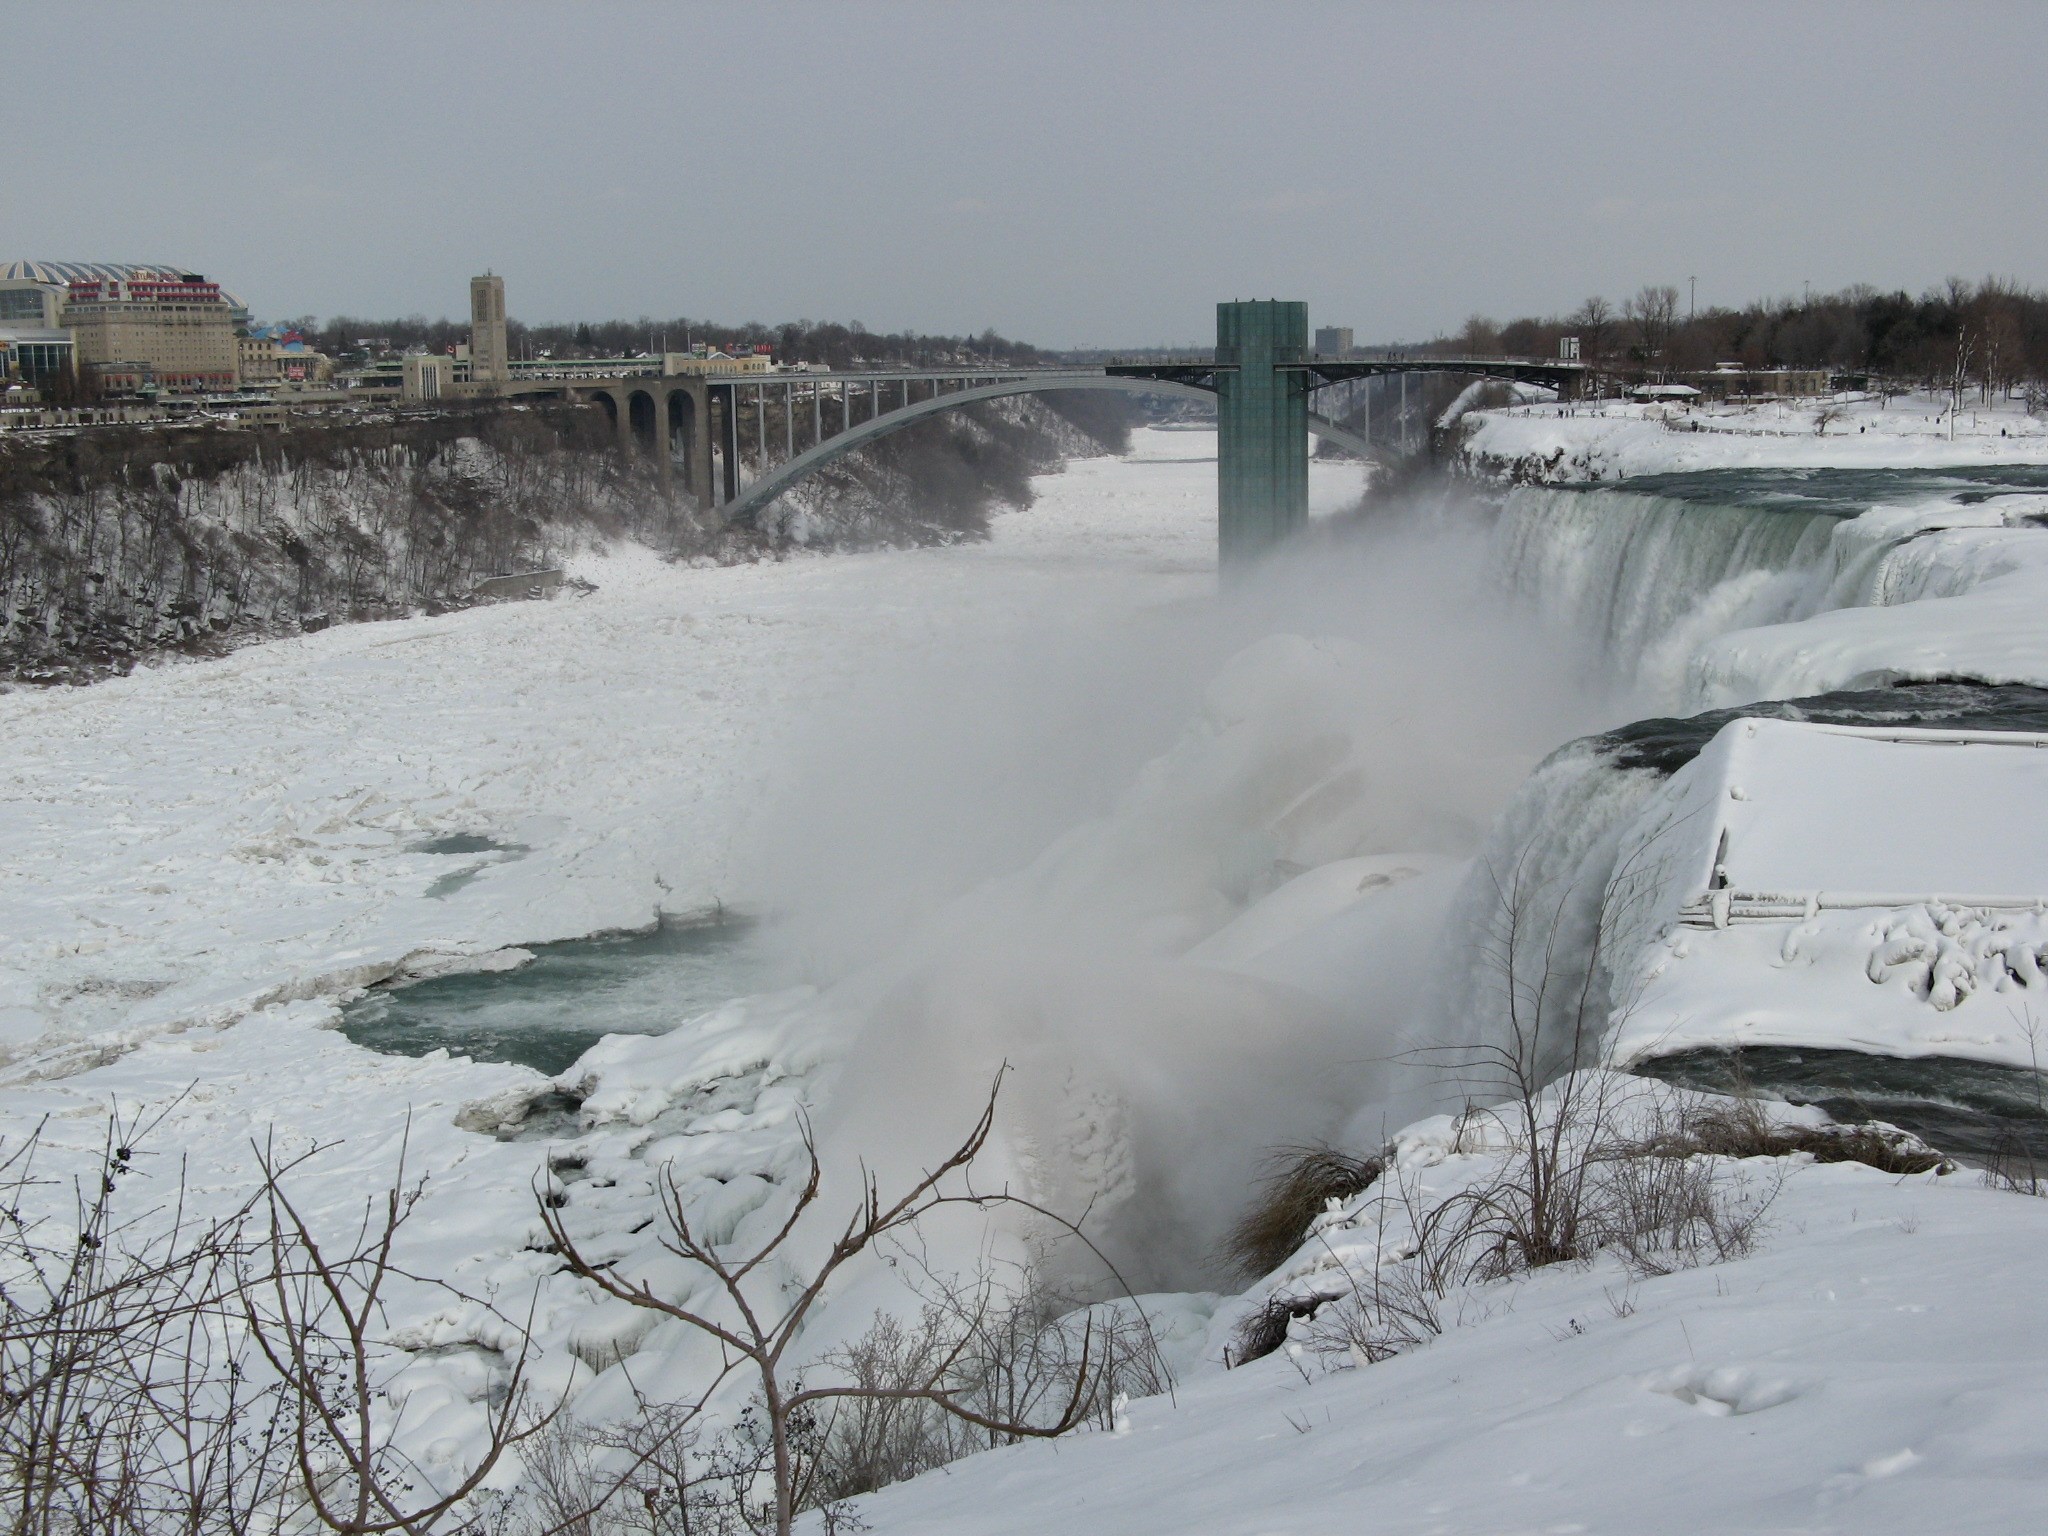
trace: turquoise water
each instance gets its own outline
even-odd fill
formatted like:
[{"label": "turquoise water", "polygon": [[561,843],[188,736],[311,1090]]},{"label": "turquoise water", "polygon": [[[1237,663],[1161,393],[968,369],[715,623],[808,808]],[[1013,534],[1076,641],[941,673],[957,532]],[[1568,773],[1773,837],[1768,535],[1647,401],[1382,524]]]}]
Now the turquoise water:
[{"label": "turquoise water", "polygon": [[391,1054],[420,1055],[442,1048],[477,1060],[520,1063],[552,1075],[563,1071],[606,1034],[659,1034],[730,999],[773,985],[754,924],[740,920],[719,923],[666,923],[651,931],[532,946],[533,961],[517,970],[453,975],[372,992],[343,1008],[342,1033],[359,1045]]}]

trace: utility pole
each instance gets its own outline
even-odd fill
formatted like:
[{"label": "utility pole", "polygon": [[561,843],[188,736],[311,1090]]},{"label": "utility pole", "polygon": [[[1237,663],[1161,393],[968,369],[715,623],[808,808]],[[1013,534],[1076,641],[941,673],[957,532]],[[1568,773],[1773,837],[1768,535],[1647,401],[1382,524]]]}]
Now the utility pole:
[{"label": "utility pole", "polygon": [[1696,318],[1696,294],[1697,276],[1689,276],[1689,296],[1688,319],[1689,323]]}]

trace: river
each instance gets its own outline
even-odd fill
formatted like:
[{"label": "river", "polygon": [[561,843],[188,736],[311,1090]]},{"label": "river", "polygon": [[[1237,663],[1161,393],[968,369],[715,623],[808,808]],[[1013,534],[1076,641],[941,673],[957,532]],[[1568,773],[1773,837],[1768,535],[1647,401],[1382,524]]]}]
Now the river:
[{"label": "river", "polygon": [[[1799,620],[1835,608],[1884,603],[1890,553],[1912,533],[1856,537],[1857,519],[1874,507],[1985,507],[2048,487],[2048,470],[2023,467],[1961,470],[1729,470],[1640,478],[1623,487],[1516,489],[1499,498],[1498,511],[1461,514],[1492,523],[1484,541],[1495,583],[1595,658],[1596,679],[1577,686],[1611,690],[1610,709],[1683,715],[1708,702],[1695,667],[1702,647],[1730,631]],[[513,969],[472,972],[370,991],[345,1009],[343,1031],[362,1046],[414,1054],[440,1049],[561,1074],[605,1034],[656,1035],[784,976],[755,926],[664,924],[649,932],[532,946],[533,959]],[[1961,1150],[1982,1154],[2009,1132],[2048,1152],[2034,1077],[1985,1064],[1874,1063],[1851,1052],[1749,1053],[1741,1067],[1756,1087],[1838,1111],[1879,1113]],[[1920,716],[1888,708],[1887,721],[2038,727],[2034,701],[1966,689]],[[1559,867],[1572,867],[1608,823],[1559,803],[1539,811],[1548,823],[1513,835],[1548,842]],[[1656,1070],[1705,1086],[1726,1083],[1729,1064],[1692,1056],[1672,1059]],[[1859,719],[1851,702],[1837,716]]]}]

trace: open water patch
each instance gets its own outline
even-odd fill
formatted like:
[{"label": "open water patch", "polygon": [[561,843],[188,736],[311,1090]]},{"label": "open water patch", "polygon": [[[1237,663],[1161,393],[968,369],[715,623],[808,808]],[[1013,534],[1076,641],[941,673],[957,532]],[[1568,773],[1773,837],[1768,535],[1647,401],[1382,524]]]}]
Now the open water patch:
[{"label": "open water patch", "polygon": [[408,851],[429,855],[522,854],[529,851],[526,845],[504,842],[484,834],[470,833],[458,833],[423,839],[408,846]]},{"label": "open water patch", "polygon": [[1968,466],[1935,469],[1863,468],[1730,468],[1633,476],[1580,488],[1617,489],[1647,496],[1772,512],[1856,516],[1877,506],[1947,498],[1966,505],[1982,503],[2000,495],[2048,492],[2048,464]]},{"label": "open water patch", "polygon": [[562,1072],[607,1034],[660,1034],[735,997],[767,989],[771,973],[753,921],[729,920],[714,923],[667,921],[648,931],[529,946],[534,959],[513,970],[459,973],[372,991],[344,1007],[340,1030],[355,1043],[381,1053],[419,1056],[440,1049],[481,1061],[522,1063],[551,1076]]},{"label": "open water patch", "polygon": [[2022,1154],[2038,1162],[2048,1162],[2048,1081],[2041,1072],[1951,1057],[1892,1057],[1854,1050],[1749,1046],[1731,1049],[1703,1048],[1672,1053],[1637,1063],[1633,1071],[1685,1087],[1717,1093],[1753,1093],[1795,1104],[1817,1106],[1839,1122],[1884,1121],[1915,1134],[1939,1150],[1978,1160]]},{"label": "open water patch", "polygon": [[437,876],[422,892],[429,900],[444,900],[475,881],[491,868],[521,859],[531,851],[529,845],[505,841],[480,833],[454,833],[427,838],[407,845],[407,852],[438,858],[461,859],[467,861]]}]

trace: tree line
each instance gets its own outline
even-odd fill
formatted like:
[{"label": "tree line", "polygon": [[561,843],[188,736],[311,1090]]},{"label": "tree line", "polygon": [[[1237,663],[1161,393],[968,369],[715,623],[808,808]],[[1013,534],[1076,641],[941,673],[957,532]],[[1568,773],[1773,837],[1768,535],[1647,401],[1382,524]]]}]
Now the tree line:
[{"label": "tree line", "polygon": [[[840,369],[879,364],[918,366],[997,364],[1011,366],[1041,361],[1041,349],[985,329],[980,335],[929,335],[913,331],[871,332],[859,322],[797,320],[772,325],[755,322],[731,325],[687,317],[641,319],[539,324],[507,320],[508,343],[514,357],[549,355],[559,358],[611,357],[685,350],[697,342],[720,348],[769,345],[779,361],[813,363]],[[469,340],[469,321],[413,316],[381,319],[339,315],[323,322],[310,315],[289,322],[319,351],[344,359],[386,350],[441,352]]]},{"label": "tree line", "polygon": [[1988,394],[2048,382],[2048,295],[2008,279],[1988,277],[1978,283],[1954,277],[1918,296],[1857,284],[1835,293],[1754,301],[1740,308],[1713,306],[1693,312],[1676,286],[1647,284],[1618,305],[1595,295],[1566,315],[1519,318],[1503,323],[1475,313],[1458,334],[1431,344],[1445,354],[1555,357],[1562,337],[1577,336],[1584,360],[1647,373],[1693,373],[1732,363],[1747,369],[1808,368],[1852,371],[1919,385],[1948,387],[1959,373]]}]

